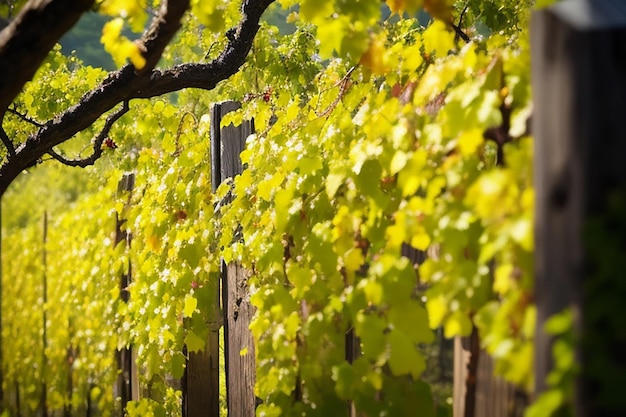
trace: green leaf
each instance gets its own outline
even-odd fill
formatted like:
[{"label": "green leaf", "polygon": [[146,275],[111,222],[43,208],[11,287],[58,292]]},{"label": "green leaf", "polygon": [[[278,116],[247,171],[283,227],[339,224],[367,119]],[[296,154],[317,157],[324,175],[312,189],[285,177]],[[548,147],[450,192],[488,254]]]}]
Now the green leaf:
[{"label": "green leaf", "polygon": [[389,364],[391,370],[394,375],[410,375],[416,380],[426,368],[425,360],[409,337],[399,330],[393,328],[388,336],[390,349]]},{"label": "green leaf", "polygon": [[323,22],[333,11],[333,3],[329,1],[321,2],[314,0],[303,0],[300,4],[300,13],[303,18],[308,21],[313,22]]},{"label": "green leaf", "polygon": [[554,414],[563,403],[563,394],[560,390],[552,389],[544,392],[535,400],[525,412],[524,417],[552,417]]},{"label": "green leaf", "polygon": [[419,305],[414,300],[403,304],[399,303],[395,304],[391,304],[389,311],[389,321],[396,328],[409,336],[413,343],[431,343],[434,339],[434,335],[429,326],[428,317],[425,309]]},{"label": "green leaf", "polygon": [[170,363],[170,369],[171,373],[174,378],[181,378],[184,374],[186,360],[185,356],[181,353],[177,353],[172,356]]},{"label": "green leaf", "polygon": [[455,336],[468,336],[471,332],[472,328],[472,324],[470,319],[464,312],[460,311],[456,311],[447,318],[444,323],[444,334],[446,338],[451,338]]},{"label": "green leaf", "polygon": [[185,341],[187,348],[189,352],[198,352],[203,350],[206,344],[205,340],[201,338],[192,331],[188,331]]},{"label": "green leaf", "polygon": [[378,361],[384,352],[385,346],[385,341],[382,336],[385,329],[386,325],[380,318],[364,314],[359,314],[355,324],[356,334],[360,337],[362,346],[362,352],[365,357],[373,361]]},{"label": "green leaf", "polygon": [[564,334],[567,332],[572,330],[573,328],[574,315],[572,310],[568,308],[552,316],[545,322],[544,327],[545,331],[549,334],[555,336]]},{"label": "green leaf", "polygon": [[339,398],[346,400],[353,398],[353,393],[355,389],[356,377],[353,367],[348,362],[344,362],[337,366],[333,367],[332,374],[333,379],[335,382],[335,389]]}]

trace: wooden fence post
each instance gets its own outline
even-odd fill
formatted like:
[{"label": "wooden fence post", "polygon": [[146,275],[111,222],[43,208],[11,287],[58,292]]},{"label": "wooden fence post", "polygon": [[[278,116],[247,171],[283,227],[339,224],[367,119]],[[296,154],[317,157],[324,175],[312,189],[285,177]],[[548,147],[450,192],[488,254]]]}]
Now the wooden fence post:
[{"label": "wooden fence post", "polygon": [[[618,372],[626,370],[626,349],[623,331],[609,331],[611,317],[626,314],[615,299],[623,298],[625,291],[614,279],[603,282],[597,281],[595,260],[590,255],[591,244],[583,237],[590,220],[615,217],[609,208],[609,198],[623,198],[626,194],[626,131],[624,120],[626,113],[626,3],[621,0],[567,0],[533,14],[531,32],[532,68],[534,98],[533,133],[535,137],[534,179],[536,192],[535,261],[537,320],[535,355],[536,392],[546,391],[546,377],[553,367],[551,347],[554,340],[542,330],[547,318],[569,307],[574,310],[574,330],[583,337],[584,344],[577,344],[576,357],[582,368],[577,378],[574,408],[576,416],[626,415],[622,394],[610,395],[622,408],[608,409],[608,401],[598,401],[599,395],[608,395],[607,387],[599,383],[597,374],[592,377],[594,362],[610,360],[611,364],[603,373]],[[619,269],[626,249],[623,227],[616,221],[614,227],[606,228],[604,240],[593,244],[608,245],[621,255],[607,261]],[[589,334],[602,332],[603,347],[588,349]],[[619,311],[601,312],[602,321],[593,326],[593,317],[598,314],[598,303]],[[599,286],[603,286],[604,296],[595,300]]]},{"label": "wooden fence post", "polygon": [[[222,275],[222,299],[224,319],[225,361],[227,400],[229,417],[250,417],[255,415],[256,401],[253,388],[256,380],[255,367],[255,353],[252,335],[248,327],[254,312],[253,306],[250,304],[247,281],[249,273],[235,263],[223,266]],[[226,114],[239,108],[239,104],[235,102],[225,102],[214,105],[211,122],[212,176],[215,189],[223,181],[242,172],[242,164],[239,156],[245,145],[245,140],[254,130],[253,121],[245,121],[239,126],[227,126],[220,128],[221,119]],[[245,349],[247,353],[243,356],[241,352]]]},{"label": "wooden fence post", "polygon": [[[507,382],[503,379],[494,375],[495,370],[494,361],[487,353],[476,345],[478,338],[470,336],[464,338],[456,337],[454,341],[454,370],[453,393],[453,417],[462,417],[472,415],[478,417],[522,417],[528,404],[528,397],[524,391]],[[479,356],[476,362],[470,363],[472,351]],[[473,389],[473,394],[469,399],[467,393],[468,385]],[[474,408],[469,411],[468,406]]]},{"label": "wooden fence post", "polygon": [[[212,322],[205,350],[201,352],[189,352],[182,383],[183,389],[183,417],[219,417],[219,326]],[[216,295],[215,306],[210,320],[215,320],[219,315],[219,282],[210,283],[218,288],[214,291]]]},{"label": "wooden fence post", "polygon": [[[118,379],[116,396],[121,397],[121,403],[122,413],[129,401],[138,399],[137,369],[131,346],[117,351],[116,357],[117,361],[119,374]],[[116,222],[115,245],[125,242],[125,245],[129,246],[131,237],[129,233],[121,228],[127,220],[123,218],[117,218]],[[128,201],[130,201],[130,194],[134,187],[135,177],[133,173],[128,173],[123,176],[118,185],[118,194],[128,193]],[[128,286],[131,279],[131,265],[129,261],[128,267],[128,271],[120,277],[120,297],[123,302],[128,302],[129,298]]]},{"label": "wooden fence post", "polygon": [[[183,417],[219,417],[219,331],[223,321],[224,333],[224,353],[227,405],[229,417],[253,416],[255,412],[254,384],[255,380],[254,347],[248,326],[253,313],[252,308],[247,298],[247,278],[246,271],[236,264],[227,265],[223,264],[221,274],[221,289],[219,280],[212,282],[215,297],[213,311],[210,318],[207,346],[204,352],[189,353],[183,384],[186,388],[183,393]],[[248,121],[239,126],[220,127],[222,116],[239,108],[239,104],[235,102],[225,102],[213,105],[211,117],[211,166],[212,186],[214,191],[226,179],[242,172],[242,165],[238,154],[244,149],[246,137],[253,132],[253,123]],[[249,348],[247,355],[241,357],[240,352],[245,347]]]}]

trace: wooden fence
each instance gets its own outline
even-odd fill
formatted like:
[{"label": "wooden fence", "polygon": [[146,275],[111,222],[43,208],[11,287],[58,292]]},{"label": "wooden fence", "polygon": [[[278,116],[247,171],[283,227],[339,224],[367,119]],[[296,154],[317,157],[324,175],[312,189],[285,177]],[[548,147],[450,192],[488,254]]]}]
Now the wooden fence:
[{"label": "wooden fence", "polygon": [[[590,278],[585,265],[587,253],[583,240],[584,221],[607,212],[607,196],[626,193],[626,141],[623,126],[623,116],[626,109],[626,8],[622,0],[570,0],[534,14],[532,28],[534,111],[532,130],[535,137],[536,239],[536,302],[538,311],[537,340],[535,354],[536,392],[545,390],[545,376],[552,370],[551,349],[552,339],[543,332],[543,324],[551,315],[568,306],[574,306],[578,314],[576,329],[585,330],[581,314],[585,305],[584,290]],[[229,417],[252,417],[256,402],[253,391],[255,378],[254,347],[248,327],[253,310],[249,302],[246,271],[236,264],[223,265],[220,293],[222,298],[227,399]],[[529,396],[494,375],[493,361],[479,346],[478,336],[474,333],[469,338],[456,338],[454,350],[454,417],[521,417],[530,400]],[[186,375],[183,413],[184,417],[219,416],[219,364],[218,336],[220,321],[213,322],[207,352],[190,356]],[[241,172],[239,156],[246,138],[254,129],[252,122],[245,122],[240,126],[219,128],[222,116],[238,107],[236,103],[228,102],[214,106],[211,123],[212,173],[214,189],[225,179]],[[582,373],[578,378],[575,408],[576,416],[623,415],[597,413],[604,411],[590,393],[597,388]],[[350,332],[346,339],[346,359],[352,361],[359,353],[359,342]],[[626,348],[626,341],[608,334],[607,345]],[[615,365],[626,371],[626,356],[622,355]],[[616,239],[626,254],[626,240],[617,234]],[[354,416],[354,411],[349,404],[345,415]],[[249,353],[243,357],[239,353],[245,347]],[[408,257],[420,256],[409,252]]]},{"label": "wooden fence", "polygon": [[[257,400],[254,395],[255,371],[253,338],[248,328],[254,311],[250,303],[247,282],[248,272],[236,264],[222,264],[221,283],[215,282],[215,294],[221,294],[221,300],[215,300],[217,310],[221,302],[223,317],[214,320],[211,326],[207,350],[201,353],[190,354],[183,382],[183,417],[219,416],[219,328],[223,323],[224,333],[224,360],[228,414],[232,417],[250,417],[255,415]],[[483,351],[471,347],[471,338],[462,339],[457,338],[454,348],[454,417],[474,415],[484,417],[521,417],[529,399],[524,394],[511,385],[493,376],[493,360]],[[236,102],[227,102],[214,105],[211,120],[211,143],[213,190],[217,188],[221,182],[242,172],[242,165],[238,155],[244,148],[246,139],[254,130],[253,122],[245,121],[242,125],[220,128],[221,120],[226,114],[239,108]],[[360,355],[359,341],[353,332],[347,332],[345,358],[351,362]],[[402,254],[416,263],[424,262],[424,254],[405,246]],[[357,415],[351,404],[347,404],[346,416],[352,417]],[[465,402],[471,403],[475,413],[467,412]],[[239,355],[243,349],[247,349],[247,355]],[[473,391],[468,395],[468,386],[473,386]],[[214,317],[218,317],[220,311],[214,311]]]},{"label": "wooden fence", "polygon": [[[248,272],[239,265],[223,263],[220,280],[212,282],[216,296],[209,321],[209,334],[205,350],[201,352],[189,352],[185,372],[180,383],[182,390],[182,417],[218,417],[220,412],[220,345],[224,346],[224,362],[228,416],[235,417],[254,416],[257,402],[254,395],[255,375],[254,346],[249,326],[254,310],[249,301],[247,282]],[[239,126],[220,127],[222,117],[240,106],[234,102],[214,104],[211,117],[211,153],[212,187],[215,192],[221,182],[242,172],[242,166],[239,155],[244,148],[246,139],[254,130],[253,121],[245,121]],[[128,402],[140,399],[136,355],[132,346],[119,350],[116,355],[119,375],[113,394],[120,399],[122,411]],[[127,303],[129,296],[127,288],[132,279],[131,264],[120,278],[120,298]],[[134,175],[130,173],[124,175],[118,186],[118,194],[130,194],[134,186]],[[124,218],[118,218],[116,222],[115,244],[123,242],[130,244],[131,236],[123,230]],[[220,343],[220,331],[223,327],[224,341]],[[248,350],[246,356],[239,353],[244,349]]]},{"label": "wooden fence", "polygon": [[[254,394],[255,376],[254,345],[249,325],[255,310],[250,303],[247,280],[250,273],[236,263],[224,264],[221,273],[221,281],[214,281],[215,308],[210,317],[210,330],[205,351],[189,353],[185,373],[181,381],[183,417],[218,417],[220,410],[220,359],[224,359],[224,371],[228,416],[233,417],[253,417],[258,402]],[[454,417],[474,415],[485,417],[521,417],[526,401],[514,387],[493,376],[493,362],[484,352],[472,353],[470,338],[462,340],[457,338],[454,348]],[[246,138],[255,131],[253,121],[245,121],[239,126],[228,126],[220,128],[222,118],[228,113],[240,108],[237,102],[225,102],[214,105],[211,116],[211,156],[212,184],[214,192],[223,181],[242,172],[242,166],[239,155],[244,148]],[[132,347],[118,352],[118,362],[120,375],[116,391],[124,407],[127,401],[138,399],[137,373]],[[353,332],[347,332],[345,355],[347,361],[352,362],[360,355],[359,341]],[[422,263],[426,254],[405,246],[402,254],[417,264]],[[119,192],[130,191],[134,184],[134,176],[126,175],[119,184]],[[130,281],[130,265],[128,273],[121,277],[120,286],[122,299],[127,300],[127,294],[124,290]],[[118,220],[116,240],[130,242],[130,237],[120,231],[123,220]],[[352,417],[358,416],[352,404],[347,404],[345,416]],[[220,356],[220,330],[222,326],[224,337],[223,344],[224,356]],[[477,414],[466,412],[465,402],[473,404]],[[239,354],[245,348],[247,355]]]},{"label": "wooden fence", "polygon": [[[224,347],[224,362],[228,416],[235,417],[254,416],[257,402],[254,395],[255,376],[254,347],[249,326],[254,310],[249,301],[247,282],[248,272],[238,265],[223,263],[220,280],[211,283],[216,297],[209,321],[209,334],[205,350],[201,352],[189,352],[185,372],[180,383],[182,390],[182,417],[220,416],[220,345]],[[239,107],[234,101],[214,105],[211,116],[211,153],[212,187],[215,192],[221,182],[242,172],[242,166],[239,155],[244,148],[246,139],[254,130],[253,121],[245,121],[239,126],[220,127],[223,116]],[[137,375],[136,355],[132,346],[117,351],[118,382],[114,389],[115,396],[120,398],[122,410],[130,400],[139,400],[140,393]],[[127,303],[129,295],[127,287],[133,277],[130,263],[127,272],[120,277],[120,298]],[[118,218],[116,224],[116,244],[125,241],[129,246],[131,237],[122,229],[126,219]],[[134,186],[134,174],[125,174],[118,186],[118,193],[130,193]],[[224,341],[220,343],[220,331],[223,327]],[[239,353],[244,349],[248,350],[246,356]]]}]

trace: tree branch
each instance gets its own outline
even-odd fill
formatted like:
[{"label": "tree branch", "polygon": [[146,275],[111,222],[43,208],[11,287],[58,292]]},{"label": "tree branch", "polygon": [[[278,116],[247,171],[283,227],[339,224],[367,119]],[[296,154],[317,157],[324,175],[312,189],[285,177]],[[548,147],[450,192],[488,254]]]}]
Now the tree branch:
[{"label": "tree branch", "polygon": [[15,148],[13,143],[6,133],[4,129],[1,125],[0,128],[0,138],[5,147],[6,147],[9,158],[14,157],[16,153]]},{"label": "tree branch", "polygon": [[31,79],[45,58],[63,34],[67,32],[79,19],[81,15],[92,8],[95,0],[30,0],[23,7],[15,18],[0,33],[0,123],[8,107],[21,91],[25,83]]},{"label": "tree branch", "polygon": [[463,18],[468,8],[469,4],[469,2],[467,2],[464,7],[460,15],[458,25],[455,25],[452,21],[450,24],[454,30],[456,34],[455,37],[455,41],[457,41],[459,37],[465,41],[467,43],[471,42],[469,37],[462,29],[462,24]]},{"label": "tree branch", "polygon": [[31,118],[25,114],[24,113],[20,113],[16,108],[9,108],[7,109],[8,113],[12,114],[16,116],[20,119],[39,128],[43,126],[41,123]]},{"label": "tree branch", "polygon": [[468,44],[471,40],[467,34],[458,26],[454,24],[451,24],[451,25],[455,32],[457,36],[464,40]]},{"label": "tree branch", "polygon": [[145,66],[137,73],[142,74],[147,73],[154,68],[161,57],[163,52],[181,26],[181,21],[185,13],[190,5],[188,0],[176,0],[170,1],[166,0],[161,3],[160,10],[152,21],[150,27],[144,34],[140,42],[140,48],[146,61]]},{"label": "tree branch", "polygon": [[[212,89],[221,81],[227,79],[238,71],[244,63],[259,28],[259,21],[262,14],[274,0],[243,0],[242,11],[242,19],[221,54],[213,61],[205,64],[193,63],[178,65],[165,70],[155,69],[136,72],[133,66],[129,64],[112,73],[99,85],[82,97],[78,103],[47,123],[18,147],[15,156],[0,166],[0,196],[4,193],[12,181],[25,169],[35,163],[55,146],[69,139],[89,126],[103,114],[109,111],[118,104],[132,99],[149,98],[188,88]],[[172,22],[175,16],[182,16],[180,2],[171,1],[162,3],[174,8],[163,11],[155,19],[164,19],[165,23],[153,22],[141,41],[147,63],[157,62],[165,46],[174,35],[173,28],[180,26],[180,22]],[[160,30],[166,30],[161,36]],[[188,5],[186,0],[181,2]]]},{"label": "tree branch", "polygon": [[69,159],[59,154],[53,149],[48,150],[48,154],[58,161],[68,166],[75,167],[79,167],[83,168],[87,166],[92,165],[101,157],[103,150],[103,143],[108,136],[111,128],[116,121],[129,111],[129,105],[127,101],[125,101],[120,109],[119,109],[113,114],[109,115],[102,130],[96,137],[93,142],[93,153],[88,157],[81,159]]}]

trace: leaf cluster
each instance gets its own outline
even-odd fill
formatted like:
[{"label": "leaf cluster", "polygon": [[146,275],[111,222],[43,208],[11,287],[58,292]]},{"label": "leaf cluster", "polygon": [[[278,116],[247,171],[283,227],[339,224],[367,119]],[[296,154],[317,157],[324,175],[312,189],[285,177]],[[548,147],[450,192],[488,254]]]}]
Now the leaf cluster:
[{"label": "leaf cluster", "polygon": [[[474,41],[465,44],[447,19],[463,8],[443,1],[387,1],[394,14],[382,21],[379,1],[283,1],[279,5],[289,9],[295,30],[288,34],[262,23],[246,63],[225,82],[211,86],[212,91],[187,91],[133,104],[134,112],[117,120],[113,136],[118,149],[108,151],[104,176],[108,178],[53,221],[46,246],[47,264],[41,264],[36,224],[3,235],[4,288],[18,291],[2,303],[7,322],[32,321],[29,331],[20,333],[15,324],[3,328],[3,341],[13,340],[15,350],[38,339],[37,315],[22,318],[19,294],[33,306],[41,296],[40,278],[44,271],[49,280],[50,343],[45,358],[55,370],[46,377],[3,360],[3,375],[26,392],[33,409],[39,406],[40,380],[59,393],[67,392],[67,374],[76,379],[72,392],[49,403],[56,410],[71,401],[76,410],[98,386],[102,411],[116,402],[104,388],[114,379],[111,363],[114,349],[133,344],[142,367],[142,387],[147,398],[128,407],[131,416],[175,410],[180,395],[169,381],[183,375],[186,351],[203,350],[209,330],[221,324],[215,314],[215,284],[223,261],[238,262],[250,269],[250,297],[257,311],[250,328],[256,342],[258,413],[265,415],[333,415],[349,402],[363,415],[442,415],[448,408],[434,403],[429,385],[422,378],[428,365],[421,346],[433,342],[435,330],[450,338],[468,334],[478,326],[483,346],[496,360],[497,373],[524,388],[530,388],[534,320],[532,269],[532,142],[526,128],[530,113],[529,60],[525,33],[498,34],[498,26],[487,19],[491,11],[474,1],[466,26]],[[102,80],[104,73],[56,57],[23,92],[11,121],[12,133],[36,128],[19,114],[46,119]],[[191,2],[195,16],[186,18],[175,48],[164,51],[164,64],[206,59],[214,63],[233,42],[213,33],[240,20],[241,12],[230,1]],[[208,140],[210,104],[227,98],[242,101],[242,108],[226,117],[224,125],[254,118],[256,133],[248,138],[241,158],[246,170],[212,192]],[[32,99],[44,80],[56,80],[54,107]],[[497,12],[522,23],[525,9],[503,0]],[[358,336],[361,355],[350,362],[346,358],[346,333]],[[135,172],[135,188],[130,192],[115,192],[123,170]],[[437,19],[424,28],[410,13],[425,5]],[[25,364],[43,364],[42,346],[23,358]],[[80,362],[67,366],[67,347],[79,349]],[[129,239],[115,242],[115,219],[126,219],[120,230]],[[119,277],[132,270],[132,283],[120,290]],[[484,40],[472,33],[493,23]],[[74,93],[72,77],[88,78]],[[122,69],[111,82],[126,83]],[[128,290],[128,304],[119,298]],[[108,2],[111,9],[125,2]],[[407,255],[420,250],[421,258]]]}]

